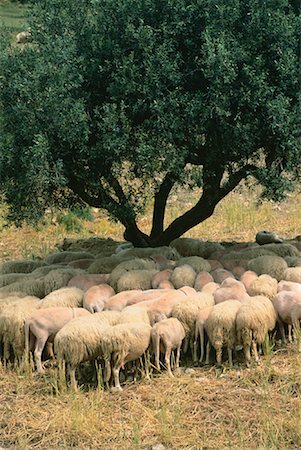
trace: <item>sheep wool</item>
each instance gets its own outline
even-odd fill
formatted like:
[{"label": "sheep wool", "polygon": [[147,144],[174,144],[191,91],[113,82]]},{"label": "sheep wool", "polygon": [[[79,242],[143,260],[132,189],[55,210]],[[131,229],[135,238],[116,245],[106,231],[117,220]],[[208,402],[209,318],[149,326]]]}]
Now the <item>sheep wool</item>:
[{"label": "sheep wool", "polygon": [[301,267],[294,267],[290,268],[287,268],[284,273],[283,280],[297,282],[297,283],[301,283]]},{"label": "sheep wool", "polygon": [[17,273],[29,273],[38,268],[46,265],[47,264],[43,261],[39,260],[18,260],[14,261],[8,261],[0,263],[0,274]]},{"label": "sheep wool", "polygon": [[219,252],[224,250],[224,247],[220,243],[216,242],[209,242],[201,241],[197,239],[189,238],[178,238],[173,240],[170,245],[176,249],[182,257],[197,256],[207,259],[212,254],[215,252]]},{"label": "sheep wool", "polygon": [[81,252],[63,251],[65,252],[60,252],[48,255],[45,260],[47,264],[67,263],[74,260],[83,259],[92,259],[94,258],[92,254],[87,252]]},{"label": "sheep wool", "polygon": [[253,297],[258,295],[262,295],[271,298],[275,295],[276,295],[278,286],[277,280],[269,275],[268,275],[262,274],[264,275],[261,275],[257,278],[248,286],[247,291],[249,295]]},{"label": "sheep wool", "polygon": [[196,277],[196,273],[194,269],[189,265],[185,264],[175,268],[172,273],[169,281],[170,281],[175,288],[178,289],[182,288],[184,286],[188,286],[193,287],[195,282]]},{"label": "sheep wool", "polygon": [[121,263],[128,260],[128,258],[117,256],[119,255],[115,255],[111,256],[103,257],[95,259],[93,263],[91,264],[87,270],[87,273],[92,274],[108,274],[110,273]]},{"label": "sheep wool", "polygon": [[260,256],[249,261],[248,265],[248,269],[253,271],[257,273],[257,275],[267,274],[279,281],[283,279],[284,273],[288,266],[286,262],[282,257],[265,255],[266,256]]},{"label": "sheep wool", "polygon": [[39,303],[38,308],[40,309],[44,308],[57,307],[68,307],[75,308],[83,306],[83,301],[84,293],[81,289],[74,287],[67,287],[65,288],[61,288],[54,291],[49,294],[42,299]]},{"label": "sheep wool", "polygon": [[179,259],[176,263],[176,267],[179,267],[184,265],[188,265],[192,267],[195,271],[197,274],[203,271],[210,272],[211,268],[210,264],[204,259],[198,256],[191,256],[189,257],[183,257]]},{"label": "sheep wool", "polygon": [[71,278],[82,272],[78,270],[70,268],[65,268],[63,269],[57,269],[50,272],[43,278],[45,285],[45,296],[55,290],[59,289],[63,287],[66,287]]},{"label": "sheep wool", "polygon": [[120,277],[117,282],[117,292],[120,292],[128,290],[134,290],[139,289],[146,290],[151,289],[152,285],[152,279],[154,275],[159,271],[155,270],[131,270],[133,271],[128,271],[124,273]]}]

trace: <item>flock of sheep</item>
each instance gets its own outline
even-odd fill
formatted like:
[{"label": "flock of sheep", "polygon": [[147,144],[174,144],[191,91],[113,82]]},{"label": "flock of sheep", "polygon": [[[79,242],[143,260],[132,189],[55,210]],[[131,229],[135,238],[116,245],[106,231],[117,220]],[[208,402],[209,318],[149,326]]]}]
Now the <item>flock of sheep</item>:
[{"label": "flock of sheep", "polygon": [[[0,262],[0,332],[1,356],[3,360],[13,360],[16,364],[33,352],[37,372],[44,373],[43,361],[51,357],[65,363],[72,387],[77,388],[76,374],[80,364],[86,361],[101,360],[105,382],[121,390],[119,375],[122,369],[126,375],[129,362],[139,361],[144,356],[147,377],[150,364],[159,372],[163,366],[170,374],[179,367],[181,355],[191,358],[195,364],[210,363],[213,357],[212,347],[218,365],[227,357],[231,366],[236,352],[243,348],[246,366],[250,365],[251,355],[258,364],[261,345],[269,333],[280,331],[283,342],[300,338],[301,302],[301,239],[283,241],[272,233],[261,232],[256,235],[256,242],[242,243],[228,243],[206,242],[189,238],[177,238],[168,247],[152,248],[134,248],[130,245],[100,238],[64,241],[59,252],[42,259]],[[222,354],[223,349],[227,350],[227,355]]]}]

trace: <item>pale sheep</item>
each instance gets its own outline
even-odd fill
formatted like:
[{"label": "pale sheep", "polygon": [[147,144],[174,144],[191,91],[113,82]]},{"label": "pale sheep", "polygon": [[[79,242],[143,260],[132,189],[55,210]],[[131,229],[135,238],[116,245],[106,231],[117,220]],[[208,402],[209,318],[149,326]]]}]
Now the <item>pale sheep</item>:
[{"label": "pale sheep", "polygon": [[84,292],[80,289],[73,287],[68,287],[64,288],[61,288],[54,291],[49,294],[42,299],[39,303],[38,308],[41,309],[53,307],[64,307],[77,308],[83,306],[83,302]]},{"label": "pale sheep", "polygon": [[267,297],[261,296],[256,296],[251,298],[242,305],[237,314],[236,319],[237,343],[243,345],[245,357],[246,366],[249,367],[251,359],[251,346],[253,351],[254,357],[256,362],[259,363],[259,359],[257,349],[257,345],[261,345],[268,334],[268,332],[274,330],[277,315],[272,303]]},{"label": "pale sheep", "polygon": [[206,357],[206,364],[209,364],[210,343],[215,348],[217,365],[220,365],[222,361],[222,348],[227,347],[229,363],[231,367],[233,363],[232,356],[232,352],[235,347],[236,341],[236,329],[235,322],[237,314],[242,305],[238,300],[229,300],[214,306],[205,323],[205,328],[208,338]]},{"label": "pale sheep", "polygon": [[175,265],[176,265],[176,261],[168,259],[164,256],[156,254],[154,255],[152,255],[148,258],[150,259],[156,263],[158,269],[161,271],[168,269],[174,269]]},{"label": "pale sheep", "polygon": [[219,252],[224,250],[224,248],[221,244],[217,242],[213,242],[201,241],[197,239],[189,238],[177,238],[171,242],[170,246],[174,247],[178,251],[180,255],[184,257],[195,256],[199,256],[206,259],[215,252]]},{"label": "pale sheep", "polygon": [[213,278],[214,282],[220,284],[226,279],[230,277],[231,278],[235,279],[234,275],[229,271],[225,269],[216,269],[212,271],[211,270],[211,275]]},{"label": "pale sheep", "polygon": [[301,283],[301,267],[292,267],[286,269],[283,276],[283,280],[287,281],[298,282],[296,283]]},{"label": "pale sheep", "polygon": [[179,369],[180,353],[182,342],[185,337],[185,331],[183,326],[179,320],[175,318],[168,318],[157,323],[153,325],[151,332],[152,348],[154,352],[155,358],[155,366],[158,371],[160,371],[160,350],[164,355],[165,365],[170,376],[173,376],[171,369],[171,365],[170,361],[171,357],[171,352],[176,349],[176,356],[175,369]]},{"label": "pale sheep", "polygon": [[252,282],[247,289],[248,294],[253,297],[253,296],[262,295],[271,298],[275,295],[276,295],[277,291],[278,284],[276,279],[271,277],[272,276],[265,274],[261,275]]},{"label": "pale sheep", "polygon": [[196,273],[198,273],[204,271],[210,272],[211,268],[210,264],[205,259],[198,256],[192,256],[188,257],[181,257],[176,263],[176,267],[179,267],[184,265],[188,265],[192,267]]},{"label": "pale sheep", "polygon": [[4,359],[9,359],[10,355],[10,348],[12,349],[15,360],[21,361],[25,348],[25,338],[24,327],[25,321],[37,308],[39,301],[36,297],[27,296],[22,298],[17,298],[15,302],[13,301],[2,308],[0,315],[0,339],[3,343],[3,353]]},{"label": "pale sheep", "polygon": [[172,274],[171,273],[170,281],[176,289],[179,289],[184,286],[188,286],[193,287],[195,282],[196,277],[196,273],[194,269],[190,266],[186,264],[175,268]]},{"label": "pale sheep", "polygon": [[57,246],[60,250],[64,251],[68,251],[79,252],[85,251],[94,255],[98,255],[100,254],[108,256],[114,254],[116,249],[123,242],[117,242],[110,238],[102,238],[94,236],[90,238],[75,239],[66,238]]},{"label": "pale sheep", "polygon": [[0,288],[4,287],[16,282],[27,279],[28,278],[28,274],[26,273],[7,273],[9,274],[0,275]]},{"label": "pale sheep", "polygon": [[198,341],[201,343],[199,345],[200,349],[200,356],[199,360],[200,364],[203,360],[205,351],[205,324],[208,317],[212,310],[214,305],[212,305],[199,311],[196,321],[195,326],[195,340],[193,344],[193,360],[196,364],[198,356],[197,355]]},{"label": "pale sheep", "polygon": [[220,288],[220,284],[214,282],[210,282],[203,287],[201,292],[207,293],[209,294],[213,294],[216,290]]},{"label": "pale sheep", "polygon": [[172,269],[166,269],[158,272],[154,275],[151,282],[151,286],[153,289],[157,289],[158,287],[162,282],[169,281],[170,277],[172,273]]},{"label": "pale sheep", "polygon": [[45,259],[45,260],[47,264],[68,263],[75,260],[84,259],[94,259],[93,255],[91,253],[85,252],[81,252],[63,251],[65,252],[60,252],[48,255]]},{"label": "pale sheep", "polygon": [[92,274],[109,274],[121,263],[125,261],[131,260],[130,256],[129,258],[122,257],[115,255],[117,256],[110,256],[98,258],[91,264],[87,270],[87,273]]},{"label": "pale sheep", "polygon": [[278,256],[274,256],[264,255],[265,256],[260,256],[256,258],[249,261],[248,266],[248,270],[251,270],[257,273],[257,275],[267,274],[279,281],[284,278],[284,273],[288,267],[286,261],[282,257]]},{"label": "pale sheep", "polygon": [[247,290],[252,283],[254,281],[258,278],[258,275],[253,271],[249,270],[247,271],[246,271],[241,275],[240,280],[244,285]]},{"label": "pale sheep", "polygon": [[37,310],[26,319],[24,327],[25,327],[25,350],[27,355],[30,351],[34,351],[34,357],[36,368],[38,373],[44,373],[44,369],[42,365],[42,353],[47,342],[48,343],[53,342],[55,336],[59,330],[71,320],[75,318],[90,315],[88,311],[82,308],[55,307],[55,308],[42,309]]},{"label": "pale sheep", "polygon": [[136,258],[131,260],[124,261],[118,264],[112,271],[110,275],[109,283],[116,292],[117,290],[117,283],[121,276],[130,271],[137,270],[156,270],[157,272],[158,266],[154,261],[143,259]]},{"label": "pale sheep", "polygon": [[56,335],[54,341],[54,351],[60,361],[65,361],[70,378],[72,388],[77,389],[77,383],[75,374],[76,370],[80,363],[87,361],[94,361],[97,357],[102,356],[102,339],[106,329],[118,323],[120,313],[116,311],[101,311],[103,312],[93,314],[88,317],[84,317],[76,318],[67,323]]},{"label": "pale sheep", "polygon": [[287,291],[283,290],[277,294],[272,298],[272,302],[276,311],[277,311],[278,319],[277,321],[279,325],[283,342],[285,343],[286,339],[284,327],[284,323],[288,325],[288,334],[289,342],[293,341],[292,340],[292,326],[295,326],[299,328],[299,324],[301,309],[301,292],[295,291]]},{"label": "pale sheep", "polygon": [[279,292],[282,291],[289,291],[300,292],[301,294],[301,283],[289,281],[283,280],[278,283],[277,291]]},{"label": "pale sheep", "polygon": [[115,295],[115,292],[113,288],[107,284],[102,284],[100,285],[92,286],[84,293],[83,300],[83,307],[91,313],[100,312],[105,308],[106,303],[108,299]]},{"label": "pale sheep", "polygon": [[158,289],[165,289],[163,290],[171,289],[175,289],[174,285],[168,280],[164,280],[166,281],[161,281],[157,288]]},{"label": "pale sheep", "polygon": [[222,282],[221,287],[215,290],[213,296],[215,304],[221,303],[228,300],[237,300],[243,302],[248,296],[244,284],[237,280],[231,278],[227,278]]}]

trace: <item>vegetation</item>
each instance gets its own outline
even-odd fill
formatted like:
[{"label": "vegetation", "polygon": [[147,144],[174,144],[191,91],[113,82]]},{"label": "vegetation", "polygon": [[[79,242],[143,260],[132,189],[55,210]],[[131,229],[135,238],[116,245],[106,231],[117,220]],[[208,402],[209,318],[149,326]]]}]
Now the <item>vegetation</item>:
[{"label": "vegetation", "polygon": [[[1,53],[1,100],[3,112],[1,127],[0,162],[1,189],[9,206],[9,218],[17,223],[31,222],[43,216],[46,208],[80,199],[88,205],[105,209],[125,227],[125,238],[140,246],[154,246],[166,244],[211,216],[217,204],[243,180],[252,175],[263,187],[263,196],[279,199],[292,189],[300,174],[300,129],[298,96],[300,92],[298,54],[300,21],[298,3],[285,0],[270,1],[208,0],[192,3],[185,0],[149,1],[111,0],[99,1],[40,0],[32,8],[29,22],[34,42],[21,48],[9,44]],[[166,225],[165,214],[169,197],[177,186],[199,188],[199,196],[186,212],[179,211],[179,216]],[[152,197],[153,201],[152,225],[147,234],[139,228],[138,219]]]}]

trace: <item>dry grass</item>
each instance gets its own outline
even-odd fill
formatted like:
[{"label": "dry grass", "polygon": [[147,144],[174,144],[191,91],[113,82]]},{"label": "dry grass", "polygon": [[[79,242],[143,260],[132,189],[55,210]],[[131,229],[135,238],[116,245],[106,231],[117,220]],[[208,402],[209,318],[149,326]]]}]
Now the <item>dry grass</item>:
[{"label": "dry grass", "polygon": [[[91,387],[74,394],[66,389],[65,382],[55,368],[49,370],[46,376],[40,376],[28,370],[14,369],[0,366],[0,446],[5,448],[32,449],[72,448],[79,449],[149,449],[159,443],[170,449],[299,449],[301,444],[301,355],[297,352],[296,344],[267,353],[261,366],[248,369],[242,363],[230,370],[226,365],[223,369],[209,368],[194,368],[192,375],[185,372],[171,380],[165,374],[154,376],[150,384],[143,381],[126,384],[123,392],[118,394]],[[253,240],[257,230],[268,229],[290,238],[300,234],[300,195],[291,196],[284,204],[265,203],[257,208],[253,194],[237,193],[232,194],[218,206],[212,218],[190,231],[187,235],[210,240]],[[60,224],[45,224],[36,229],[28,227],[20,229],[0,228],[0,260],[44,256],[55,248],[55,244],[67,236],[66,229]],[[68,233],[68,237],[85,237],[94,235],[121,239],[123,230],[121,226],[109,222],[103,214],[97,213],[93,222],[83,222],[82,233]],[[178,194],[172,199],[168,213],[167,223],[187,207],[187,195]],[[151,223],[149,215],[141,219],[140,225],[147,231]],[[192,195],[191,204],[196,196]]]}]

